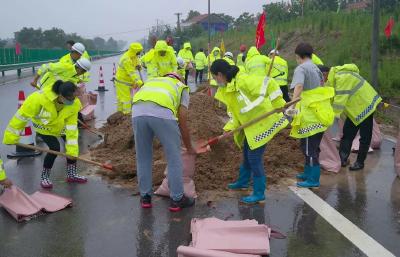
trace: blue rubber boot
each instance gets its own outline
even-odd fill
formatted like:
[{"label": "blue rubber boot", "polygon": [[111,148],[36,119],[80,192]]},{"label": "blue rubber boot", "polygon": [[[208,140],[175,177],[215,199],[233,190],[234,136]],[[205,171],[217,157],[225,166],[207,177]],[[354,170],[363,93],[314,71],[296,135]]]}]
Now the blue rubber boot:
[{"label": "blue rubber boot", "polygon": [[297,183],[297,186],[300,187],[308,188],[319,187],[320,185],[319,178],[320,180],[320,166],[318,165],[314,166],[311,166],[310,169],[310,174],[306,181],[300,182]]},{"label": "blue rubber boot", "polygon": [[245,169],[243,165],[241,165],[240,168],[239,172],[239,176],[236,182],[228,184],[228,189],[233,190],[246,190],[249,188],[249,184],[251,176],[251,174],[250,170]]},{"label": "blue rubber boot", "polygon": [[247,204],[254,204],[263,203],[265,200],[266,179],[266,177],[264,176],[260,176],[262,177],[253,177],[253,182],[254,180],[253,187],[253,191],[252,195],[244,197],[241,198],[241,202]]},{"label": "blue rubber boot", "polygon": [[296,178],[300,180],[305,180],[303,181],[307,180],[308,177],[310,172],[310,167],[309,165],[305,165],[304,167],[304,171],[303,172],[296,175]]}]

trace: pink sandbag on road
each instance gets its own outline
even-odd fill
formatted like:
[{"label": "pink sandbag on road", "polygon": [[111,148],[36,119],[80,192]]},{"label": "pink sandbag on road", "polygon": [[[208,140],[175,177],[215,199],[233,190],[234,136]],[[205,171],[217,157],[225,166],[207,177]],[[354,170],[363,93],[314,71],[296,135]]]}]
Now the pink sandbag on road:
[{"label": "pink sandbag on road", "polygon": [[395,152],[395,159],[394,157],[395,165],[395,169],[400,179],[400,131],[397,139],[396,149]]},{"label": "pink sandbag on road", "polygon": [[271,229],[267,226],[263,224],[261,225],[255,220],[229,221],[220,220],[216,218],[207,218],[205,219],[192,219],[191,225],[192,241],[192,246],[197,249],[223,251],[225,252],[241,254],[266,255],[270,253],[269,239],[271,234]]},{"label": "pink sandbag on road", "polygon": [[337,149],[336,144],[332,138],[332,137],[331,133],[327,130],[324,134],[322,140],[320,144],[320,150],[321,150],[319,158],[320,164],[323,169],[327,171],[338,173],[340,171],[341,167],[341,163],[339,153]]},{"label": "pink sandbag on road", "polygon": [[244,254],[238,254],[220,251],[211,250],[199,249],[192,247],[183,246],[179,246],[177,250],[178,256],[179,257],[261,257],[260,255]]},{"label": "pink sandbag on road", "polygon": [[[184,194],[189,197],[196,198],[197,196],[194,182],[192,178],[193,178],[195,170],[195,160],[196,156],[194,155],[187,154],[186,152],[182,152],[181,157],[182,155],[183,171],[183,180]],[[165,178],[164,179],[159,187],[155,192],[156,195],[166,196],[170,196],[170,192],[168,184],[168,180],[169,179]],[[167,175],[168,168],[167,166],[163,174]]]},{"label": "pink sandbag on road", "polygon": [[0,205],[6,209],[17,221],[29,220],[33,216],[38,214],[42,212],[55,212],[64,209],[64,208],[72,206],[72,200],[47,192],[38,191],[31,195],[26,194],[26,193],[14,185],[11,189],[5,189],[3,194],[0,197]]}]

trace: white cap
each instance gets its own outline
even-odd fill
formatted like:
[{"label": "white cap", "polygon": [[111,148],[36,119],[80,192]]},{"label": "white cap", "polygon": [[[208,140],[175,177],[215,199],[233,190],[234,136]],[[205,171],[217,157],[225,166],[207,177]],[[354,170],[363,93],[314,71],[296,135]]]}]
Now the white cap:
[{"label": "white cap", "polygon": [[233,54],[231,52],[227,52],[223,55],[229,57],[232,59],[233,59]]},{"label": "white cap", "polygon": [[91,67],[91,63],[88,59],[84,58],[80,58],[76,63],[79,67],[87,71],[89,71]]},{"label": "white cap", "polygon": [[85,46],[81,43],[75,43],[71,48],[72,50],[77,52],[81,54],[82,55],[85,51]]},{"label": "white cap", "polygon": [[279,51],[275,49],[272,49],[269,54],[273,54],[276,53],[274,54],[279,55]]},{"label": "white cap", "polygon": [[185,62],[183,58],[181,57],[177,57],[177,62],[180,67],[184,66]]}]

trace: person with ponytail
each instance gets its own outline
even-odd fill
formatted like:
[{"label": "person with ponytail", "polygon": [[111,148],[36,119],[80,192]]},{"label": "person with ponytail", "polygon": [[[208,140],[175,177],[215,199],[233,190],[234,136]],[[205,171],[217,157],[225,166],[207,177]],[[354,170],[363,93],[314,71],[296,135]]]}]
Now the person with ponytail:
[{"label": "person with ponytail", "polygon": [[[272,78],[265,76],[252,75],[239,71],[238,67],[230,64],[224,60],[216,60],[211,67],[211,73],[213,77],[217,82],[218,88],[215,98],[225,104],[230,118],[224,128],[225,131],[230,131],[262,115],[275,109],[283,107],[286,103],[283,99],[283,95],[277,82]],[[262,203],[265,199],[266,177],[264,166],[264,154],[267,144],[277,133],[288,125],[288,121],[282,112],[274,114],[243,130],[234,134],[234,140],[237,146],[243,150],[243,160],[239,170],[238,178],[235,182],[228,185],[228,188],[232,190],[245,190],[249,188],[251,177],[253,180],[253,193],[249,196],[241,198],[242,202],[248,204]]]},{"label": "person with ponytail", "polygon": [[[55,82],[51,88],[35,92],[28,96],[23,104],[13,117],[8,125],[4,134],[3,143],[8,145],[19,144],[20,135],[27,123],[30,119],[36,132],[41,137],[51,150],[60,151],[60,144],[57,138],[61,137],[65,143],[66,153],[72,158],[67,158],[67,166],[66,170],[68,183],[84,183],[88,181],[85,177],[78,175],[75,157],[79,156],[78,133],[77,123],[78,121],[78,113],[81,108],[81,102],[75,97],[77,89],[76,85],[71,82],[64,82],[59,80]],[[43,168],[41,176],[41,186],[49,190],[53,185],[50,179],[50,173],[57,155],[47,154],[44,159]]]}]

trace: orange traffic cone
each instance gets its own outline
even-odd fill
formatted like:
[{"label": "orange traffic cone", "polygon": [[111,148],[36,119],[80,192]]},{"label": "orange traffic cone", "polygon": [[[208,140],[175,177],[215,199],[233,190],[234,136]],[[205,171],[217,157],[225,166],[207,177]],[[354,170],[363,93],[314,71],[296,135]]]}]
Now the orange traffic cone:
[{"label": "orange traffic cone", "polygon": [[104,79],[103,77],[103,73],[102,66],[100,66],[99,73],[99,82],[98,89],[95,91],[103,92],[108,91],[105,87]]},{"label": "orange traffic cone", "polygon": [[[7,155],[7,158],[11,159],[16,158],[29,157],[33,157],[37,156],[41,154],[41,152],[23,148],[18,146],[16,146],[16,151],[13,153]],[[34,142],[32,130],[29,124],[25,127],[25,128],[24,132],[21,132],[20,137],[20,143],[32,145],[34,145]],[[18,109],[21,107],[25,100],[25,95],[23,90],[19,91],[18,100]]]}]

